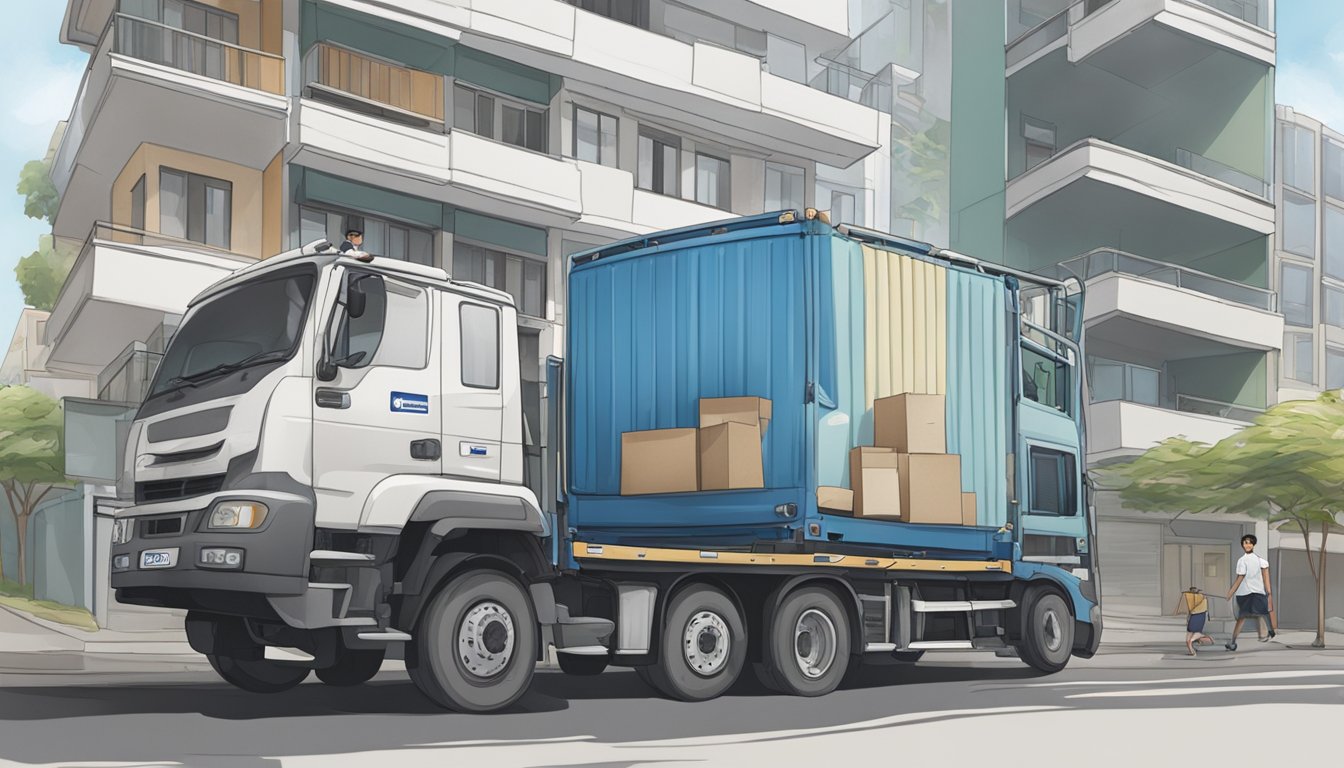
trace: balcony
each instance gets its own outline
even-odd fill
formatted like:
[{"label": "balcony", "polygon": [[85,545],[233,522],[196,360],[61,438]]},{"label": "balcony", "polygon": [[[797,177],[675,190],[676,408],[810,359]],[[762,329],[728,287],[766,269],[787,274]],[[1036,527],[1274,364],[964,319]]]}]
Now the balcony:
[{"label": "balcony", "polygon": [[1058,277],[1075,274],[1087,281],[1084,318],[1091,341],[1154,351],[1171,358],[1210,356],[1248,350],[1267,351],[1281,347],[1284,318],[1275,312],[1275,295],[1269,291],[1176,265],[1109,249],[1100,249],[1062,263],[1058,268],[1046,271]]},{"label": "balcony", "polygon": [[145,342],[136,341],[127,346],[97,378],[98,400],[118,403],[141,404],[146,397],[155,372],[164,355],[160,352],[151,352]]},{"label": "balcony", "polygon": [[241,164],[259,170],[268,166],[284,144],[288,103],[283,94],[283,58],[118,13],[111,17],[91,57],[53,164],[51,178],[63,201],[53,228],[59,237],[80,237],[96,220],[111,218],[109,186],[142,143],[156,144]]},{"label": "balcony", "polygon": [[[573,81],[592,96],[621,104],[674,130],[686,127],[712,132],[730,142],[764,147],[846,168],[881,146],[879,112],[763,71],[757,57],[705,43],[688,44],[553,0],[437,0],[431,13],[416,17],[416,25],[460,41],[464,45]],[[407,12],[390,10],[385,4],[353,0],[347,5],[362,13],[405,24]]]},{"label": "balcony", "polygon": [[406,109],[391,116],[357,112],[320,101],[318,97],[301,99],[298,120],[298,150],[291,162],[367,185],[386,188],[499,217],[608,237],[619,237],[723,219],[726,213],[719,209],[636,190],[631,172],[591,163],[551,156],[454,129],[445,134],[430,125],[416,127],[407,124],[408,113],[423,119],[427,115]]},{"label": "balcony", "polygon": [[1156,84],[1220,51],[1268,66],[1275,65],[1275,39],[1272,26],[1274,15],[1273,0],[1081,0],[1013,40],[1006,46],[1006,64],[1009,76],[1054,51],[1066,50],[1068,63],[1087,62],[1144,86]]},{"label": "balcony", "polygon": [[1010,180],[1006,192],[1007,232],[1036,263],[1025,265],[1032,270],[1097,247],[1097,232],[1125,243],[1127,249],[1163,261],[1191,261],[1235,248],[1274,232],[1275,207],[1265,197],[1172,162],[1096,139],[1083,139]]},{"label": "balcony", "polygon": [[831,50],[843,46],[849,40],[851,28],[848,0],[680,0],[680,4],[693,8],[749,29],[761,29],[806,46],[810,49]]},{"label": "balcony", "polygon": [[203,245],[120,226],[99,223],[93,228],[58,296],[47,324],[45,341],[49,346],[48,368],[101,377],[99,389],[124,383],[129,394],[132,371],[117,381],[117,367],[108,368],[135,341],[148,339],[161,328],[166,315],[183,314],[190,300],[208,286],[255,260]]},{"label": "balcony", "polygon": [[816,59],[824,66],[811,82],[812,87],[885,112],[892,111],[893,88],[913,83],[919,76],[923,65],[923,25],[911,18],[912,8],[895,6],[890,12],[870,26],[839,50]]},{"label": "balcony", "polygon": [[1087,424],[1088,444],[1088,464],[1093,466],[1130,458],[1142,453],[1167,438],[1177,436],[1207,444],[1213,444],[1235,433],[1248,424],[1244,421],[1201,413],[1170,409],[1120,400],[1091,403],[1088,412]]}]

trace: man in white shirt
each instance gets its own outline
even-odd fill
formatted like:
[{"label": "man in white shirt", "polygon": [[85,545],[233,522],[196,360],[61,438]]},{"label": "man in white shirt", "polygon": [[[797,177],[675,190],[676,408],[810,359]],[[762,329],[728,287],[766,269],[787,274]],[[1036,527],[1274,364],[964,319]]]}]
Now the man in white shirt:
[{"label": "man in white shirt", "polygon": [[1237,650],[1236,640],[1247,618],[1256,618],[1260,642],[1265,642],[1275,636],[1275,631],[1266,625],[1266,618],[1273,609],[1269,572],[1269,563],[1254,552],[1258,539],[1253,535],[1247,534],[1241,538],[1241,545],[1245,554],[1237,561],[1236,570],[1237,577],[1226,596],[1229,601],[1236,594],[1238,614],[1231,640],[1224,646],[1231,651]]}]

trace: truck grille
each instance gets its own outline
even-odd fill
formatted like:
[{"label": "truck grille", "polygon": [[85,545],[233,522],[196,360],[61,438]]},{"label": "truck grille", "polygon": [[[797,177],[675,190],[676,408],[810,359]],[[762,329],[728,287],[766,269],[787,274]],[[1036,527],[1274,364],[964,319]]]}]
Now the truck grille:
[{"label": "truck grille", "polygon": [[214,493],[221,490],[225,475],[215,475],[137,483],[134,491],[137,503],[165,501],[193,497]]}]

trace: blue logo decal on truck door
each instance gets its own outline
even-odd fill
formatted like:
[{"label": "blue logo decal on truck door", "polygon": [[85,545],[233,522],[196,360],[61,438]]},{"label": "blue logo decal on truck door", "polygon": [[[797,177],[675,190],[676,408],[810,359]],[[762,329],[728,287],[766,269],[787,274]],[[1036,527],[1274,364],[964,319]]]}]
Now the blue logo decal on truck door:
[{"label": "blue logo decal on truck door", "polygon": [[390,411],[395,412],[425,414],[429,414],[429,399],[426,395],[393,391],[390,397]]}]

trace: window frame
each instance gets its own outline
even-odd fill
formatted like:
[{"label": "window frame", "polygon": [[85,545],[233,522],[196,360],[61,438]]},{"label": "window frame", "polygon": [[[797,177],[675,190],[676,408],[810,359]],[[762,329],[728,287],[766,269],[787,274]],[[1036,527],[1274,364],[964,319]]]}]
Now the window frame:
[{"label": "window frame", "polygon": [[[1316,174],[1315,167],[1316,161],[1315,132],[1304,126],[1285,121],[1280,123],[1282,182],[1285,187],[1315,197],[1316,193]],[[1299,148],[1298,138],[1304,134],[1306,138],[1305,145],[1310,152],[1306,171],[1310,176],[1307,186],[1299,186],[1292,177],[1301,172],[1298,166],[1296,154]],[[1289,173],[1290,161],[1294,174]],[[1290,142],[1286,139],[1291,135],[1294,140]]]},{"label": "window frame", "polygon": [[[407,258],[403,260],[387,253],[375,253],[374,255],[389,258],[407,263],[433,267],[439,256],[434,247],[434,241],[439,230],[429,228],[423,225],[389,217],[384,215],[367,213],[337,205],[331,205],[318,201],[293,202],[293,209],[298,229],[298,239],[303,240],[303,218],[305,213],[321,214],[328,217],[335,216],[341,219],[340,229],[349,228],[351,217],[359,218],[367,235],[369,221],[387,226],[389,234],[393,226],[407,231]],[[429,237],[428,262],[423,262],[410,259],[412,236],[415,232]],[[338,245],[344,238],[344,232],[332,232],[324,228],[323,237],[334,245]],[[300,241],[296,247],[306,244]]]},{"label": "window frame", "polygon": [[[615,168],[619,168],[620,148],[620,117],[576,102],[572,102],[571,121],[571,156],[575,159],[584,162],[594,162],[599,165]],[[597,157],[596,161],[585,160],[579,156],[579,115],[581,111],[594,115],[597,119],[597,140],[596,149]],[[613,121],[613,133],[614,139],[611,152],[612,156],[609,163],[604,157],[602,138],[602,122],[604,118]]]},{"label": "window frame", "polygon": [[[1286,331],[1283,350],[1279,355],[1283,358],[1281,366],[1281,374],[1284,379],[1315,387],[1315,335],[1309,330],[1302,331]],[[1308,358],[1310,373],[1307,378],[1299,377],[1299,359],[1296,346],[1304,340],[1311,353]]]},{"label": "window frame", "polygon": [[[500,391],[502,382],[502,356],[503,352],[502,335],[502,313],[500,307],[479,302],[462,300],[458,307],[459,351],[458,361],[460,383],[463,387],[491,391]],[[495,320],[495,332],[494,336],[495,354],[494,386],[468,383],[465,366],[467,337],[463,320],[465,311],[470,308],[492,312]]]},{"label": "window frame", "polygon": [[144,232],[146,223],[146,205],[147,173],[143,173],[137,180],[130,190],[130,225],[134,229]]},{"label": "window frame", "polygon": [[[452,95],[452,116],[449,130],[461,130],[476,136],[509,146],[544,155],[550,156],[550,107],[540,105],[461,80],[453,79],[450,91]],[[504,106],[523,112],[524,144],[517,144],[503,138]],[[457,116],[459,89],[470,92],[472,96],[473,128],[468,130],[457,125]],[[533,113],[538,114],[542,140],[540,150],[527,145],[529,120],[528,116]],[[491,100],[490,130],[489,134],[481,132],[480,103],[483,98]]]},{"label": "window frame", "polygon": [[[763,210],[767,212],[777,210],[802,210],[806,203],[806,168],[785,163],[772,161],[766,161],[763,197]],[[801,197],[797,206],[788,206],[783,199],[783,181],[792,176],[795,171],[800,183],[799,190]],[[772,171],[778,174],[781,180],[781,193],[779,197],[779,207],[771,207],[770,175]]]},{"label": "window frame", "polygon": [[[1322,275],[1344,281],[1344,206],[1337,205],[1321,199],[1317,204],[1321,206],[1320,215],[1321,236],[1320,241]],[[1332,263],[1338,268],[1338,272],[1331,272]],[[1332,246],[1334,258],[1332,262]]]},{"label": "window frame", "polygon": [[[504,286],[497,286],[478,281],[484,285],[509,294],[514,300],[515,309],[520,317],[546,320],[547,303],[550,297],[549,274],[550,263],[548,258],[466,238],[454,238],[452,258],[454,268],[451,273],[456,274],[455,266],[458,246],[463,245],[481,249],[488,252],[502,255],[505,259],[504,266]],[[523,265],[523,270],[529,262],[542,268],[540,307],[541,314],[535,315],[525,311],[521,298],[508,291],[507,284],[508,261],[510,257],[519,259]],[[526,286],[526,276],[525,271],[520,277],[520,285]],[[462,279],[459,275],[456,279]]]},{"label": "window frame", "polygon": [[[1058,151],[1058,130],[1057,125],[1023,113],[1020,116],[1020,134],[1024,143],[1024,161],[1023,172],[1029,171],[1051,159]],[[1028,135],[1028,127],[1044,131],[1048,130],[1051,136],[1051,141],[1048,145],[1044,142],[1033,138]],[[1048,149],[1048,154],[1037,162],[1031,163],[1032,156],[1031,151],[1033,147],[1041,149]]]},{"label": "window frame", "polygon": [[[712,151],[707,151],[697,148],[694,153],[695,189],[695,202],[699,204],[720,209],[726,211],[731,211],[732,195],[732,187],[731,180],[732,166],[731,159],[723,157]],[[711,203],[700,199],[701,173],[700,162],[702,158],[720,163],[723,171],[714,186],[714,198],[724,198]]]},{"label": "window frame", "polygon": [[[1316,324],[1315,320],[1314,293],[1313,288],[1316,278],[1314,265],[1303,264],[1283,258],[1279,263],[1278,288],[1277,292],[1280,298],[1280,310],[1284,317],[1285,325],[1294,328],[1314,328]],[[1290,320],[1287,309],[1290,303],[1296,304],[1300,302],[1288,302],[1286,274],[1290,271],[1305,272],[1306,278],[1304,297],[1308,321],[1304,324]]]},{"label": "window frame", "polygon": [[[1322,175],[1321,183],[1322,197],[1344,200],[1344,142],[1323,134],[1320,147]],[[1331,157],[1336,161],[1331,163]]]},{"label": "window frame", "polygon": [[[233,209],[233,181],[226,180],[161,164],[158,168],[159,174],[159,233],[164,235],[163,181],[166,174],[179,176],[184,179],[185,221],[181,222],[183,234],[180,239],[227,251],[232,250]],[[223,190],[227,195],[227,209],[224,244],[210,243],[208,237],[209,228],[208,193],[211,188]],[[193,221],[199,224],[199,238],[192,237]],[[195,207],[199,202],[199,217],[195,217]]]},{"label": "window frame", "polygon": [[[1028,514],[1045,517],[1064,518],[1076,518],[1080,516],[1080,490],[1078,486],[1077,475],[1078,458],[1076,452],[1050,445],[1028,442],[1028,481],[1030,493],[1027,505]],[[1037,458],[1055,458],[1056,491],[1060,493],[1060,509],[1069,511],[1054,511],[1037,508],[1038,486]]]},{"label": "window frame", "polygon": [[[1325,368],[1324,389],[1329,390],[1335,390],[1344,389],[1344,347],[1339,347],[1327,343],[1325,346]],[[1338,386],[1332,386],[1331,363],[1332,359],[1338,360],[1340,364],[1338,371]]]},{"label": "window frame", "polygon": [[[1294,188],[1285,186],[1280,207],[1282,212],[1278,235],[1279,250],[1307,259],[1315,260],[1317,255],[1317,221],[1320,215],[1318,208],[1319,201],[1313,196],[1303,195]],[[1288,229],[1289,211],[1293,208],[1290,204],[1290,198],[1299,198],[1306,201],[1310,208],[1310,214],[1308,220],[1311,226],[1310,231],[1309,252],[1304,253],[1288,246]]]},{"label": "window frame", "polygon": [[[637,136],[636,165],[635,181],[637,189],[671,197],[681,197],[682,138],[674,134],[640,125]],[[656,185],[653,178],[648,179],[649,186],[645,186],[645,181],[642,177],[642,162],[640,156],[644,139],[652,143],[649,172],[652,177],[658,177],[657,169],[660,165],[664,166],[664,178],[671,178],[671,191],[660,188],[668,185]],[[659,145],[671,148],[674,154],[674,166],[669,173],[662,158],[664,153],[658,151]]]}]

